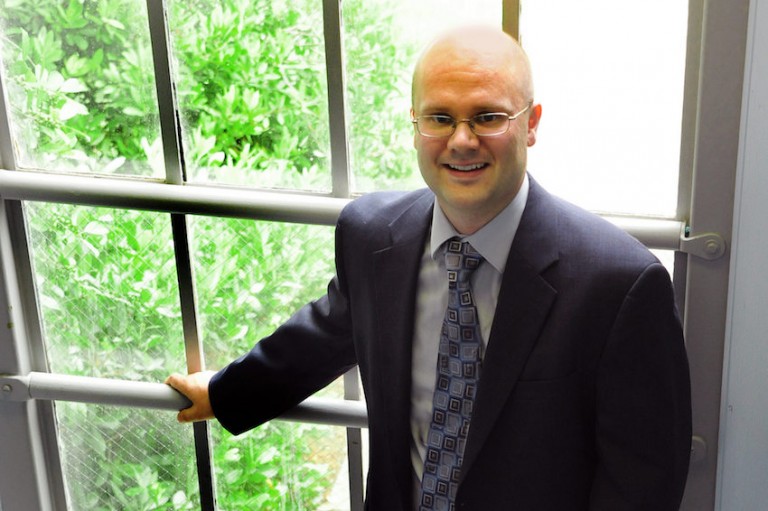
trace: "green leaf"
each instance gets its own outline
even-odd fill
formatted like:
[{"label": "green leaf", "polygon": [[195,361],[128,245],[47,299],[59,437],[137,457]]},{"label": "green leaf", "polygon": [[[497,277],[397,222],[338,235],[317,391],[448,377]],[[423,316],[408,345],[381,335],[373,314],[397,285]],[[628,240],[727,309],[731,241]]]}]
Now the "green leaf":
[{"label": "green leaf", "polygon": [[105,23],[105,24],[117,29],[122,30],[126,30],[126,28],[124,24],[117,20],[113,19],[107,19],[109,18],[101,20]]},{"label": "green leaf", "polygon": [[75,93],[84,92],[88,90],[84,83],[78,79],[74,78],[70,78],[65,80],[60,84],[59,89],[61,92],[70,93]]},{"label": "green leaf", "polygon": [[81,115],[87,115],[88,111],[87,107],[81,103],[68,98],[59,111],[58,118],[62,121],[66,121],[76,116]]},{"label": "green leaf", "polygon": [[83,230],[84,233],[99,236],[104,236],[108,235],[110,231],[109,228],[100,222],[94,221],[88,223]]}]

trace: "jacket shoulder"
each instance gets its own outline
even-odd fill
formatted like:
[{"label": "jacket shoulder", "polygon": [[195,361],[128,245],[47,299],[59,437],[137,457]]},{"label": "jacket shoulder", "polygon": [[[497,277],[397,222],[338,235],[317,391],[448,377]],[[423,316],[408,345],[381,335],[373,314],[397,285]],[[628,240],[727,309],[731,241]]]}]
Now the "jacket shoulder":
[{"label": "jacket shoulder", "polygon": [[431,206],[435,196],[427,189],[421,189],[414,191],[407,192],[399,191],[391,191],[375,192],[364,195],[354,200],[344,207],[339,218],[339,224],[346,226],[354,225],[367,226],[388,225],[416,205]]}]

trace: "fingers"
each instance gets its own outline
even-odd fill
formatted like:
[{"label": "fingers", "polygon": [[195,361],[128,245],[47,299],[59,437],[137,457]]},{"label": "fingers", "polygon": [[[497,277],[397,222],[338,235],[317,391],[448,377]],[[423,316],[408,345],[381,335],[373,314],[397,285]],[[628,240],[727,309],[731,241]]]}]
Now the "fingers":
[{"label": "fingers", "polygon": [[167,377],[164,383],[167,384],[183,394],[187,395],[184,389],[186,388],[186,376],[176,373],[174,373]]},{"label": "fingers", "polygon": [[177,415],[178,422],[190,422],[210,419],[214,417],[208,394],[208,384],[211,378],[215,373],[210,371],[183,375],[175,373],[170,375],[164,382],[184,395],[192,402],[191,406],[180,411]]},{"label": "fingers", "polygon": [[193,422],[201,419],[197,419],[197,411],[194,405],[192,407],[181,410],[177,415],[177,421],[181,423],[186,423]]}]

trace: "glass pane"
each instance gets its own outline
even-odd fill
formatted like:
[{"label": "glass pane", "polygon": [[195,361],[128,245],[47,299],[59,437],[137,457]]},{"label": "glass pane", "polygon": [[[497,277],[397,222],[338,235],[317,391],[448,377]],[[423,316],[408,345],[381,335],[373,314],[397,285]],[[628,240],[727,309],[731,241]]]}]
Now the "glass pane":
[{"label": "glass pane", "polygon": [[0,45],[5,88],[10,107],[11,126],[18,165],[23,168],[63,172],[133,175],[163,177],[162,160],[159,137],[159,122],[145,0],[87,0],[63,2],[23,0],[0,0]]},{"label": "glass pane", "polygon": [[419,50],[440,32],[452,26],[475,22],[501,26],[502,4],[501,0],[422,0],[415,2],[404,0],[345,0],[343,4],[344,38],[347,65],[346,78],[349,107],[351,167],[354,173],[354,189],[360,193],[381,189],[411,189],[424,186],[420,176],[413,148],[413,129],[410,122],[411,82],[413,69]]},{"label": "glass pane", "polygon": [[78,403],[56,402],[56,409],[60,451],[69,509],[73,511],[90,510],[121,510],[140,511],[169,510],[200,510],[200,504],[192,428],[178,425],[173,412],[89,405]]},{"label": "glass pane", "polygon": [[[202,335],[208,367],[219,369],[248,350],[259,340],[269,334],[302,305],[322,295],[334,271],[332,227],[199,217],[190,217],[193,256]],[[323,427],[304,424],[271,422],[236,438],[214,425],[214,458],[218,499],[223,509],[264,509],[287,510],[343,509],[330,504],[342,490],[346,507],[349,505],[348,488],[341,483],[346,456],[344,428]],[[339,398],[344,396],[339,382],[324,390],[324,395]]]},{"label": "glass pane", "polygon": [[349,495],[346,459],[347,454],[345,428],[272,421],[239,436],[233,436],[213,422],[215,477],[217,485],[217,500],[221,510],[328,511],[343,511],[349,509]]},{"label": "glass pane", "polygon": [[576,2],[562,0],[550,2],[524,1],[521,22],[521,39],[532,61],[536,90],[536,100],[543,105],[543,115],[536,144],[529,152],[529,171],[550,191],[595,211],[674,217],[676,213],[688,12],[686,0],[653,0],[645,2],[617,2],[610,0],[587,0]]},{"label": "glass pane", "polygon": [[295,311],[306,303],[322,295],[334,272],[334,247],[332,227],[204,217],[190,217],[192,244],[191,248],[195,273],[201,331],[208,367],[220,368],[252,347],[255,342],[271,333]]},{"label": "glass pane", "polygon": [[172,44],[177,68],[177,90],[183,128],[182,133],[189,180],[268,187],[328,191],[331,186],[329,151],[328,106],[321,2],[309,0],[292,1],[286,0],[196,0],[169,2]]},{"label": "glass pane", "polygon": [[52,372],[69,374],[148,381],[163,381],[170,371],[185,372],[185,359],[173,246],[169,215],[162,214],[56,204],[26,203],[26,210],[32,255],[49,363]]}]

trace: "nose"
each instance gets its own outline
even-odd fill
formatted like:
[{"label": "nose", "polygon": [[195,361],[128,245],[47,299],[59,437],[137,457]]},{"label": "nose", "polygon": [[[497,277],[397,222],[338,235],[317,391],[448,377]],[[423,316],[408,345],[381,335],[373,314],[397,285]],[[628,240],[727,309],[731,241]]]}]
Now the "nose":
[{"label": "nose", "polygon": [[471,130],[469,118],[464,120],[458,120],[455,130],[449,139],[448,143],[448,147],[453,150],[457,150],[476,149],[479,144],[479,137]]}]

